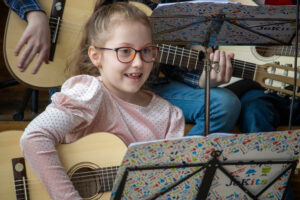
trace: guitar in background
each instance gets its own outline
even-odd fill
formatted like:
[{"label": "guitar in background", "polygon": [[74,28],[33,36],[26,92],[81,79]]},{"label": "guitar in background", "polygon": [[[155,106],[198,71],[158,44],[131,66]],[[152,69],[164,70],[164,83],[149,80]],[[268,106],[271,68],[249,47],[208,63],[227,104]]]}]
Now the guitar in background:
[{"label": "guitar in background", "polygon": [[65,74],[65,69],[67,61],[73,53],[78,47],[83,27],[85,23],[93,11],[96,0],[87,0],[83,1],[79,0],[55,0],[51,1],[47,0],[40,0],[39,2],[48,15],[51,33],[51,39],[50,62],[48,65],[43,63],[37,74],[31,74],[36,58],[31,63],[25,72],[20,72],[17,66],[18,61],[18,57],[14,56],[14,50],[22,34],[26,27],[27,23],[19,18],[14,12],[10,11],[8,15],[7,20],[4,38],[4,56],[7,68],[14,78],[19,82],[33,88],[48,88],[60,86],[66,79]]},{"label": "guitar in background", "polygon": [[[255,81],[263,87],[269,90],[276,91],[281,94],[292,95],[292,91],[286,88],[288,86],[293,86],[293,77],[289,77],[288,74],[293,72],[293,68],[286,66],[281,65],[274,63],[270,63],[256,64],[255,62],[251,62],[243,61],[247,58],[246,54],[242,59],[236,59],[237,56],[231,60],[233,68],[233,77],[242,78]],[[187,68],[189,70],[203,70],[203,67],[208,64],[202,60],[198,58],[201,52],[197,50],[187,49],[181,47],[163,44],[161,45],[157,45],[159,48],[159,56],[157,62],[175,66]],[[295,96],[300,97],[300,92],[297,92]],[[232,49],[227,49],[226,52],[233,52]],[[239,55],[241,51],[239,47],[239,52],[235,52],[238,56]],[[300,87],[300,82],[298,82],[296,87]],[[298,71],[300,74],[300,69]]]},{"label": "guitar in background", "polygon": [[[294,60],[295,52],[294,45],[290,46],[220,46],[219,49],[227,52],[231,52],[235,54],[235,58],[243,60],[249,62],[255,63],[259,65],[262,65],[266,63],[274,63],[280,65],[285,66],[290,70],[284,70],[273,68],[268,68],[268,73],[285,75],[283,76],[294,78]],[[249,0],[229,0],[235,2],[239,2],[244,5],[252,5],[252,6],[268,4],[271,5],[278,5],[276,4],[285,5],[290,5],[295,4],[295,0],[284,1],[266,0],[262,1],[256,0],[257,1]],[[271,79],[266,79],[265,82],[266,84],[271,85],[282,88],[286,87],[286,84],[282,84],[281,82],[275,81]],[[239,79],[233,77],[231,83]],[[298,57],[297,62],[300,67],[300,60]],[[300,74],[298,72],[297,77],[299,78]],[[279,92],[279,95],[283,94]],[[299,58],[299,52],[298,55]]]},{"label": "guitar in background", "polygon": [[[56,147],[61,161],[75,188],[84,199],[93,200],[97,199],[104,200],[110,199],[110,195],[119,165],[120,165],[127,150],[127,147],[123,141],[113,134],[103,132],[99,133],[94,133],[84,137],[71,144],[61,144]],[[24,158],[19,145],[19,141],[23,131],[6,131],[0,133],[0,175],[1,179],[0,194],[1,199],[15,199],[19,200],[32,199],[30,200],[50,199],[42,184],[26,162]]]},{"label": "guitar in background", "polygon": [[[235,55],[235,59],[239,59],[258,64],[259,65],[263,65],[266,63],[273,63],[282,66],[286,69],[280,68],[267,67],[267,73],[271,76],[272,74],[277,75],[285,76],[289,79],[294,79],[294,57],[295,53],[294,46],[220,46],[219,49],[228,52],[233,52]],[[285,89],[288,86],[294,84],[285,84],[280,81],[272,79],[273,78],[269,78],[264,80],[265,84],[279,88]],[[300,78],[300,70],[299,68],[300,64],[300,60],[298,57],[297,62],[299,64],[298,69],[297,77]],[[290,88],[290,94],[292,94],[292,88]],[[297,83],[297,87],[299,87],[299,83]],[[279,90],[279,96],[281,94]]]}]

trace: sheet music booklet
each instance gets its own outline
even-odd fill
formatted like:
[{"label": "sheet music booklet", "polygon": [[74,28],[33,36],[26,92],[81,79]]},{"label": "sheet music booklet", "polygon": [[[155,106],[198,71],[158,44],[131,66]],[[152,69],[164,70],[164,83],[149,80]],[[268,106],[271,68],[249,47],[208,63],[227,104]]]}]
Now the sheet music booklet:
[{"label": "sheet music booklet", "polygon": [[273,6],[269,5],[255,6],[243,5],[229,2],[225,0],[219,0],[212,2],[204,0],[192,1],[175,3],[161,4],[154,9],[150,18],[154,33],[154,40],[158,43],[176,43],[181,44],[194,43],[198,43],[204,46],[237,45],[290,45],[295,34],[296,30],[296,6],[292,5],[288,6]]},{"label": "sheet music booklet", "polygon": [[299,158],[300,142],[300,130],[293,131],[267,132],[247,134],[234,134],[216,135],[212,134],[207,137],[196,136],[192,137],[187,137],[133,144],[129,147],[118,172],[113,189],[111,199],[132,199],[137,200],[158,199],[162,200],[169,199],[217,199],[222,200],[237,199],[283,199],[286,193],[286,189],[295,170]]}]

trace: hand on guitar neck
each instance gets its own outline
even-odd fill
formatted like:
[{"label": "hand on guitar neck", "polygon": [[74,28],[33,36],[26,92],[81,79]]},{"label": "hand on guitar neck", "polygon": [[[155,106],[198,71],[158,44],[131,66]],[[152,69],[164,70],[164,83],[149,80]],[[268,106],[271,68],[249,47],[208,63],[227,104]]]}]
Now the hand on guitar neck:
[{"label": "hand on guitar neck", "polygon": [[[212,65],[213,69],[210,74],[210,86],[213,88],[218,86],[222,84],[229,83],[230,79],[231,80],[233,68],[232,70],[231,58],[232,59],[234,58],[234,54],[230,53],[226,55],[225,51],[221,51],[217,50],[215,51],[211,48],[206,49],[202,46],[196,45],[190,47],[192,48],[191,49],[200,51],[208,53],[210,57],[209,59],[214,63],[217,62],[217,68],[213,66],[215,66],[215,64]],[[203,71],[199,80],[199,86],[202,88],[206,87],[205,86],[205,71]]]}]

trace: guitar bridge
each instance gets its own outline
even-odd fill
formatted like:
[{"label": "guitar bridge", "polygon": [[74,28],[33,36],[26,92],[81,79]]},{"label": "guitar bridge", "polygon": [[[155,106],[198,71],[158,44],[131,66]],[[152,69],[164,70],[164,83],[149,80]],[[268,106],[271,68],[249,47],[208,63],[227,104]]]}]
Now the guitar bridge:
[{"label": "guitar bridge", "polygon": [[54,0],[52,6],[51,13],[50,17],[49,22],[51,33],[51,43],[49,59],[51,61],[53,61],[54,57],[55,50],[58,36],[63,14],[65,2],[65,0]]},{"label": "guitar bridge", "polygon": [[14,176],[14,183],[16,195],[16,199],[19,200],[29,200],[28,186],[27,179],[25,163],[25,159],[22,157],[18,158],[16,158],[12,159],[12,164]]}]

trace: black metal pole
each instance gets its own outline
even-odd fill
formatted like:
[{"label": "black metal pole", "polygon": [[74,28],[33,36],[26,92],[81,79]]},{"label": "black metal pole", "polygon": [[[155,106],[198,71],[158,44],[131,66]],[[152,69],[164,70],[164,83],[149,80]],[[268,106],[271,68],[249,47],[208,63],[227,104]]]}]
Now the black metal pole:
[{"label": "black metal pole", "polygon": [[290,108],[288,129],[291,130],[293,117],[293,110],[295,98],[296,90],[299,89],[295,86],[297,86],[297,66],[298,48],[298,42],[299,22],[299,0],[297,0],[297,6],[296,11],[297,9],[296,16],[296,35],[295,48],[294,71],[294,81],[293,94],[291,99]]}]

